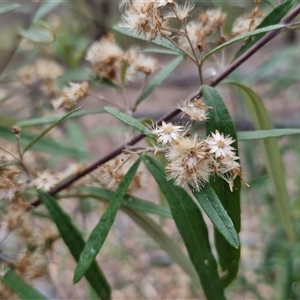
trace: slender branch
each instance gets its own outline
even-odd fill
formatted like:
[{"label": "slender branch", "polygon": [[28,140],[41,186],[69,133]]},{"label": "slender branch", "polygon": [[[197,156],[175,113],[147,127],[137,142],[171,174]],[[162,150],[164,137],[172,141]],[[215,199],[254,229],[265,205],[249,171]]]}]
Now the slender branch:
[{"label": "slender branch", "polygon": [[[100,165],[105,163],[111,159],[122,153],[122,150],[129,146],[131,146],[135,144],[145,136],[143,134],[139,134],[133,138],[127,143],[117,148],[113,151],[92,164],[82,171],[78,173],[64,182],[60,184],[55,188],[48,193],[53,196],[71,185],[76,181],[96,169]],[[230,65],[219,74],[217,76],[214,81],[211,82],[210,86],[214,87],[224,79],[256,52],[267,43],[275,37],[283,30],[278,29],[268,33],[262,37],[259,41],[250,48]],[[295,18],[300,12],[300,5],[298,5],[287,17],[282,20],[281,24],[287,24]],[[157,122],[157,124],[161,124],[162,121],[168,121],[177,115],[181,111],[178,109],[176,109],[160,118]],[[200,89],[196,92],[191,94],[188,98],[192,99],[200,96]],[[31,204],[31,208],[35,208],[41,204],[41,200],[38,199]]]}]

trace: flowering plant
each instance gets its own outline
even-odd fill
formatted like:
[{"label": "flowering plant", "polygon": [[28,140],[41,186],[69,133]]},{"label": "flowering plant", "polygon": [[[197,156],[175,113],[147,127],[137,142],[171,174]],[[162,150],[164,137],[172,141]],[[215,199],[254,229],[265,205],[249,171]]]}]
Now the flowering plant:
[{"label": "flowering plant", "polygon": [[[172,0],[122,0],[119,5],[122,14],[120,22],[114,28],[117,32],[146,41],[160,47],[147,51],[175,57],[163,68],[158,59],[148,56],[138,46],[123,50],[112,33],[101,36],[96,42],[85,43],[81,55],[88,63],[88,70],[78,68],[79,72],[65,70],[61,65],[49,59],[40,57],[14,71],[15,80],[26,89],[35,112],[22,120],[14,120],[11,134],[7,124],[1,128],[0,186],[1,214],[0,255],[1,272],[0,293],[3,299],[13,299],[17,295],[22,299],[43,299],[56,297],[56,292],[42,288],[39,281],[48,279],[47,258],[55,241],[61,238],[77,262],[73,279],[74,284],[85,277],[96,295],[102,299],[111,299],[110,285],[96,259],[113,225],[118,211],[122,210],[150,235],[189,276],[197,296],[204,295],[208,299],[225,299],[225,289],[237,277],[241,252],[239,233],[241,228],[241,186],[249,187],[241,168],[242,160],[239,155],[238,141],[265,139],[263,147],[267,155],[267,169],[275,189],[276,207],[289,242],[294,243],[295,235],[287,200],[288,194],[284,174],[277,171],[283,168],[276,140],[268,138],[300,133],[297,129],[276,130],[272,128],[271,122],[262,102],[254,92],[240,82],[228,81],[229,85],[236,87],[245,95],[249,112],[256,130],[247,132],[237,132],[232,117],[227,108],[225,97],[214,88],[259,49],[282,31],[296,28],[297,23],[291,23],[300,11],[299,6],[286,16],[294,1],[288,0],[276,7],[265,16],[260,7],[260,1],[254,1],[253,11],[233,21],[230,31],[225,30],[227,14],[218,8],[204,10],[195,18],[197,6],[190,2],[182,4]],[[83,163],[90,159],[83,147],[85,137],[74,122],[70,127],[62,127],[72,118],[101,113],[113,116],[127,125],[124,144],[87,166]],[[157,120],[145,116],[142,120],[136,116],[140,108],[156,88],[182,64],[191,62],[197,72],[197,89],[194,93],[185,89],[185,96],[174,109]],[[57,36],[60,28],[37,19],[43,19],[54,7],[44,2],[37,12],[34,23],[20,34],[21,39],[13,48],[11,58],[19,45],[35,49],[35,43],[53,43],[57,37],[56,51],[67,59],[61,48],[65,38]],[[100,199],[108,204],[86,241],[72,219],[59,199],[80,199],[79,208],[86,198]],[[190,259],[147,213],[157,217],[173,219]],[[137,191],[145,191],[149,176],[153,177],[160,191],[159,201],[147,201],[134,196]],[[100,96],[94,86],[100,83],[117,91],[109,96]],[[79,103],[83,105],[92,99],[97,102],[97,110],[80,111]],[[127,92],[133,83],[141,85],[135,103]],[[3,83],[10,76],[3,72],[12,60],[7,59],[0,67]],[[64,128],[73,142],[73,148],[62,142]],[[8,5],[2,8],[2,15],[20,7]],[[45,126],[41,131],[39,126],[33,135],[26,127],[35,125]],[[209,237],[209,227],[215,231],[213,242]],[[46,224],[37,221],[41,216],[49,219]],[[230,62],[228,49],[236,53]],[[49,132],[59,143],[44,136]],[[47,116],[51,110],[59,111],[57,115]],[[110,105],[99,110],[99,102]],[[181,118],[176,123],[171,120],[179,114]],[[205,124],[205,133],[198,128]],[[146,143],[136,146],[145,137]],[[61,161],[50,171],[56,160]],[[14,99],[10,94],[4,101]],[[237,43],[241,44],[237,52],[235,47]],[[81,162],[68,162],[72,158]],[[67,66],[72,69],[72,60]],[[64,161],[58,157],[68,157]],[[122,101],[118,101],[117,92]],[[204,213],[210,221],[205,220]]]}]

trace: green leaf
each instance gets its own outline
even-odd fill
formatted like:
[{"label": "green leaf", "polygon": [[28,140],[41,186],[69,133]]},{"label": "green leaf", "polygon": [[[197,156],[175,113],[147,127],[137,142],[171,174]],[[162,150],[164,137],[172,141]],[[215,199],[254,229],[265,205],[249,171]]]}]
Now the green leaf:
[{"label": "green leaf", "polygon": [[173,60],[166,66],[156,75],[155,76],[144,89],[139,97],[136,102],[135,107],[136,107],[145,99],[160,85],[161,85],[164,80],[169,77],[172,73],[180,64],[183,60],[183,56],[178,56]]},{"label": "green leaf", "polygon": [[34,21],[38,20],[43,18],[53,10],[57,8],[57,7],[63,3],[64,2],[59,1],[55,1],[49,0],[48,1],[44,1],[37,11],[34,17]]},{"label": "green leaf", "polygon": [[269,138],[274,137],[279,137],[297,134],[300,134],[300,129],[290,128],[285,128],[283,129],[277,129],[261,130],[249,131],[237,132],[237,137],[239,141],[253,140]]},{"label": "green leaf", "polygon": [[218,51],[238,41],[257,35],[271,31],[284,28],[287,26],[282,24],[276,24],[278,25],[273,25],[258,29],[256,29],[247,33],[243,34],[233,38],[226,42],[215,48],[203,57],[202,63],[211,56]]},{"label": "green leaf", "polygon": [[89,268],[94,259],[100,250],[114,222],[116,214],[123,201],[126,192],[138,168],[142,158],[142,155],[131,167],[120,183],[119,186],[113,196],[109,205],[98,223],[93,230],[80,256],[75,272],[73,280],[76,284],[84,275]]},{"label": "green leaf", "polygon": [[57,80],[64,83],[72,81],[91,81],[95,79],[95,76],[91,68],[78,68],[74,69],[69,69],[64,72],[64,74],[58,77]]},{"label": "green leaf", "polygon": [[192,280],[193,287],[197,290],[200,290],[201,288],[198,276],[193,265],[189,259],[184,255],[182,251],[176,243],[162,230],[161,225],[158,224],[144,213],[138,212],[126,207],[122,207],[121,210],[124,212],[135,222],[150,236],[159,244],[162,249],[166,251],[172,260],[178,264],[187,275],[189,275]]},{"label": "green leaf", "polygon": [[205,184],[201,189],[201,191],[193,191],[194,196],[216,228],[222,235],[226,240],[232,247],[239,248],[240,245],[238,235],[235,229],[232,221],[215,192],[209,184]]},{"label": "green leaf", "polygon": [[201,212],[187,193],[181,188],[175,186],[170,182],[166,180],[166,176],[163,167],[153,158],[149,156],[145,156],[144,162],[146,166],[152,174],[168,202],[176,225],[183,239],[190,257],[202,284],[207,299],[225,299],[222,283],[218,275],[216,262],[212,254],[208,238],[208,234],[206,226],[202,216]]},{"label": "green leaf", "polygon": [[[140,199],[136,197],[126,194],[123,201],[122,205],[129,208],[152,214],[154,214],[167,218],[172,218],[172,216],[169,209],[165,207],[161,206],[149,201]],[[111,191],[107,190],[97,187],[83,187],[78,190],[88,194],[84,194],[85,197],[89,197],[111,201],[112,197],[114,193]]]},{"label": "green leaf", "polygon": [[[68,157],[86,159],[92,157],[85,152],[80,151],[76,149],[66,146],[62,143],[57,142],[47,138],[43,138],[34,145],[32,149],[40,151],[47,153],[55,154],[56,156],[63,157]],[[21,146],[24,147],[29,143],[36,138],[36,135],[24,131],[21,133],[20,142]],[[0,136],[5,139],[12,141],[15,141],[15,138],[11,132],[11,128],[4,127],[0,125]]]},{"label": "green leaf", "polygon": [[[267,138],[262,141],[267,171],[273,184],[273,186],[275,193],[275,206],[281,219],[282,224],[286,231],[288,237],[290,241],[294,241],[294,231],[288,201],[289,198],[286,184],[284,167],[279,149],[277,140],[274,138]],[[230,82],[230,84],[237,86],[241,91],[246,101],[246,105],[252,120],[256,129],[261,130],[268,130],[273,129],[271,121],[262,101],[257,94],[256,94],[249,88],[237,82]]]},{"label": "green leaf", "polygon": [[60,124],[60,123],[66,119],[75,112],[82,108],[80,107],[79,107],[68,113],[62,117],[57,121],[49,127],[46,129],[32,141],[31,141],[29,145],[27,145],[23,151],[23,156],[26,151],[27,151],[35,144],[41,139],[49,132],[55,127]]},{"label": "green leaf", "polygon": [[[292,7],[294,3],[294,1],[292,0],[288,0],[281,4],[272,11],[267,15],[256,29],[258,29],[263,28],[267,26],[276,24],[280,22],[280,21]],[[259,39],[263,37],[265,33],[262,33],[257,35],[251,39],[248,39],[245,44],[241,47],[235,55],[235,59],[239,57],[240,56],[259,40]]]},{"label": "green leaf", "polygon": [[[201,91],[206,105],[213,107],[208,110],[208,121],[206,124],[206,134],[208,135],[217,130],[220,132],[224,133],[225,136],[229,134],[233,139],[237,140],[236,132],[232,120],[222,99],[216,90],[208,86],[204,86]],[[239,177],[235,179],[233,192],[231,191],[228,183],[221,178],[216,176],[216,177],[210,179],[210,183],[232,221],[234,225],[236,232],[239,233],[241,224],[240,194],[241,182]],[[240,248],[237,249],[230,246],[219,232],[215,229],[215,241],[219,259],[219,262],[224,273],[222,280],[225,287],[236,277],[238,271],[240,255]],[[232,145],[237,151],[238,156],[238,145],[236,141]]]},{"label": "green leaf", "polygon": [[[183,52],[178,48],[166,39],[157,37],[157,38],[151,41],[151,43],[158,45],[176,52],[179,54],[184,55],[184,52]],[[113,29],[125,35],[142,40],[146,41],[146,39],[143,34],[139,34],[131,30],[115,25],[114,27],[113,25]]]},{"label": "green leaf", "polygon": [[7,4],[7,5],[0,7],[0,14],[4,14],[5,13],[16,9],[22,6],[19,4]]},{"label": "green leaf", "polygon": [[39,26],[35,26],[27,30],[21,29],[19,33],[22,37],[26,38],[31,41],[33,42],[40,43],[51,43],[55,41],[55,36],[53,32],[47,28]]},{"label": "green leaf", "polygon": [[[65,213],[56,201],[56,199],[51,196],[45,191],[39,190],[39,196],[50,213],[52,219],[56,225],[59,231],[62,238],[69,249],[72,255],[77,262],[79,260],[80,254],[84,248],[85,244],[83,237],[73,223],[69,215]],[[97,264],[95,260],[92,260],[90,266],[87,271],[85,275],[86,278],[93,288],[102,299],[110,299],[110,287],[106,279],[101,270]]]},{"label": "green leaf", "polygon": [[156,139],[156,136],[153,134],[151,132],[148,128],[143,125],[137,120],[130,116],[114,108],[110,107],[104,107],[105,111],[106,111],[117,118],[118,119],[131,126],[135,128],[139,131],[145,135],[150,137],[154,139]]},{"label": "green leaf", "polygon": [[[20,121],[16,124],[21,127],[22,127],[38,125],[47,124],[59,121],[59,120],[65,116],[65,114],[63,115],[48,116],[44,117],[31,119],[27,120]],[[84,111],[76,112],[69,116],[69,119],[74,118],[96,114],[100,114],[105,113],[107,112],[103,109],[98,109],[100,110],[88,110]]]},{"label": "green leaf", "polygon": [[27,283],[18,275],[11,269],[6,272],[6,273],[2,278],[3,283],[11,289],[15,294],[19,296],[21,300],[26,300],[30,299],[39,300],[47,300],[47,298]]},{"label": "green leaf", "polygon": [[168,49],[154,48],[147,48],[143,50],[143,52],[148,53],[148,52],[153,53],[169,54],[178,56],[178,52],[176,52],[173,50]]}]

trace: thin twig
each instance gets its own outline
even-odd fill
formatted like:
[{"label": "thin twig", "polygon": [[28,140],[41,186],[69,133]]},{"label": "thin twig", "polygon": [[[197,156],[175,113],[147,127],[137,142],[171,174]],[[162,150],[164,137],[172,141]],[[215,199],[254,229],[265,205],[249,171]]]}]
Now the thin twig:
[{"label": "thin twig", "polygon": [[[85,169],[75,175],[64,182],[60,184],[55,188],[48,193],[53,196],[65,189],[84,176],[88,174],[94,170],[100,165],[108,161],[113,158],[122,153],[123,149],[126,149],[126,147],[134,145],[144,137],[142,133],[133,138],[127,143],[117,148],[113,151],[92,164]],[[211,82],[210,86],[214,87],[224,79],[256,52],[267,43],[275,37],[281,32],[281,28],[273,31],[269,32],[265,35],[255,44],[250,48],[230,65],[219,74],[217,76],[214,81]],[[285,18],[284,18],[281,24],[287,24],[293,20],[300,12],[300,5],[299,5]],[[165,115],[157,121],[158,126],[163,121],[169,121],[179,113],[182,112],[178,109],[176,109]],[[31,204],[31,208],[34,208],[38,206],[42,203],[40,199],[38,199]],[[192,99],[200,96],[199,89],[198,91],[190,95],[189,98]]]}]

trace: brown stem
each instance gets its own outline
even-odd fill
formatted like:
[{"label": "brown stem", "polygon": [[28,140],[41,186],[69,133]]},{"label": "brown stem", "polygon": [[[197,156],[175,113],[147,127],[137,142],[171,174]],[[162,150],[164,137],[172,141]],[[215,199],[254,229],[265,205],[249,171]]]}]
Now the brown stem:
[{"label": "brown stem", "polygon": [[[133,138],[126,144],[119,147],[112,152],[95,162],[82,171],[78,173],[64,182],[60,184],[55,188],[49,192],[50,195],[54,195],[68,187],[76,181],[82,177],[88,174],[94,170],[100,165],[108,161],[118,155],[122,153],[122,150],[128,146],[132,146],[142,139],[144,136],[143,134],[139,134]],[[230,65],[220,73],[210,85],[210,86],[214,87],[224,79],[230,74],[238,67],[256,52],[263,46],[280,33],[282,29],[278,29],[268,33],[262,37],[259,41],[250,48]],[[300,12],[300,5],[298,5],[287,17],[282,20],[281,24],[287,24],[293,20]],[[177,115],[180,111],[179,109],[176,109],[160,118],[157,122],[157,124],[161,124],[162,121],[168,121]],[[41,204],[41,200],[38,199],[32,203],[31,206],[33,209]],[[199,96],[201,92],[198,91],[194,93],[188,98],[192,99]]]}]

